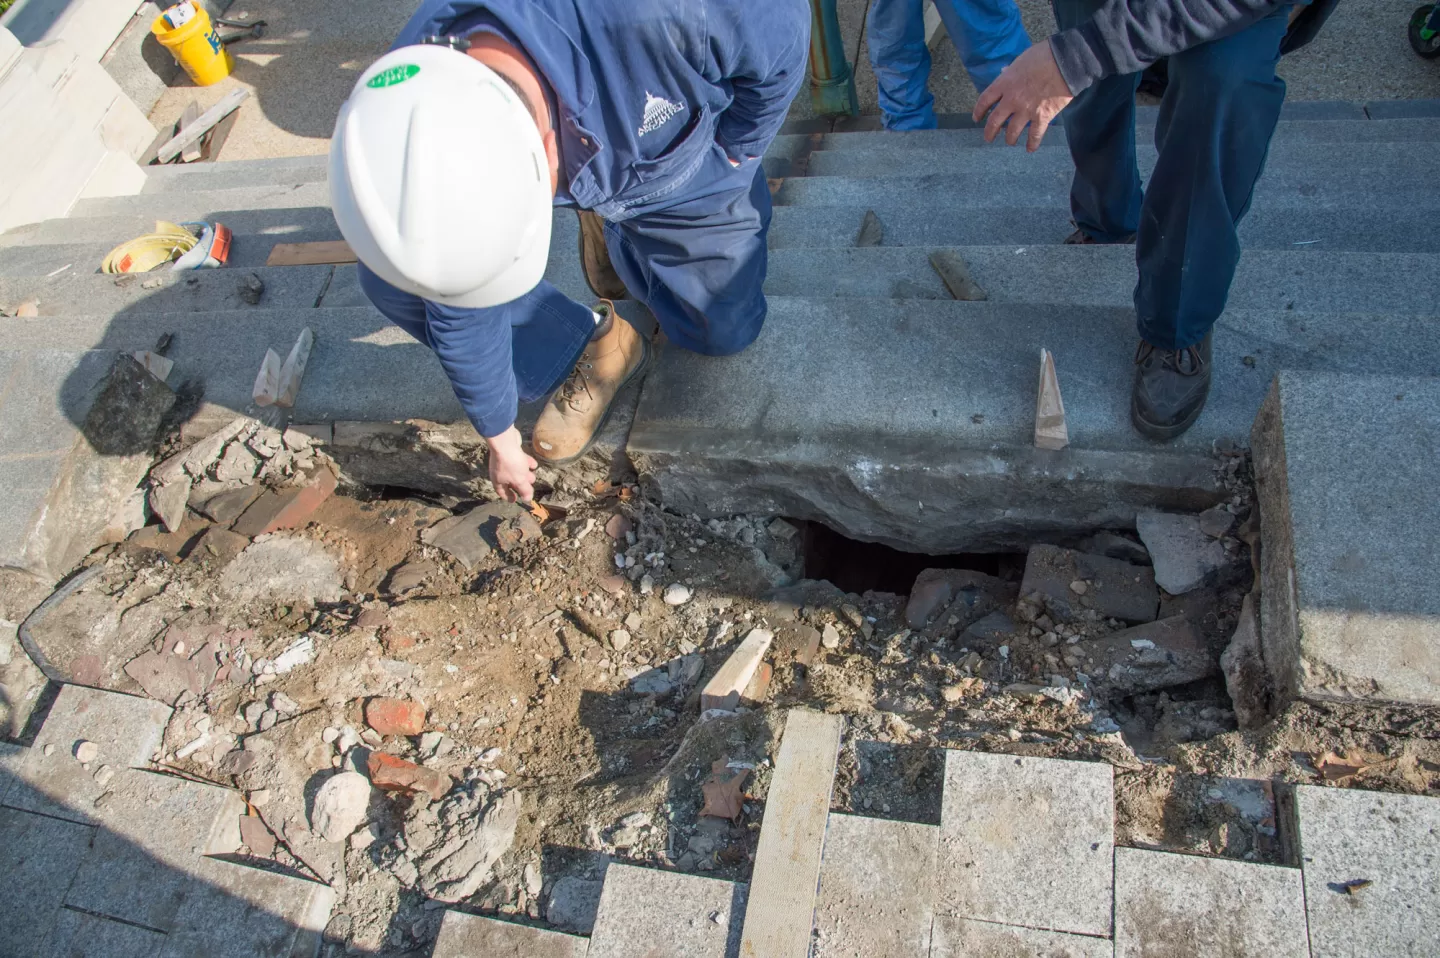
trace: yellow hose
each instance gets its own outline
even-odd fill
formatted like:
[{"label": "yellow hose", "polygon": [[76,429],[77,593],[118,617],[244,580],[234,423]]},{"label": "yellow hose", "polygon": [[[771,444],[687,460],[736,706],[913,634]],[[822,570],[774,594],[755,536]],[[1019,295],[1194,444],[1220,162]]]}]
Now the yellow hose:
[{"label": "yellow hose", "polygon": [[124,242],[108,253],[102,263],[101,272],[111,274],[145,272],[172,261],[192,249],[199,240],[195,235],[179,225],[157,220],[155,232]]}]

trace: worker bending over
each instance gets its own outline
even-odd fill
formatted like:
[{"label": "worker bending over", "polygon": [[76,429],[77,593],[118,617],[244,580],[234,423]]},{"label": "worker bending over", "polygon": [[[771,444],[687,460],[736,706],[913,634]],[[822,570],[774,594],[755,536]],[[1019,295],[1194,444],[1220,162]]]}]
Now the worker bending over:
[{"label": "worker bending over", "polygon": [[[978,100],[973,117],[978,121],[988,113],[987,141],[1008,126],[1006,140],[1014,146],[1027,125],[1029,150],[1038,148],[1049,124],[1066,105],[1063,122],[1075,166],[1070,205],[1077,230],[1067,243],[1137,244],[1138,283],[1134,295],[1139,335],[1131,395],[1131,419],[1139,433],[1157,440],[1175,439],[1193,425],[1206,404],[1212,376],[1212,328],[1223,311],[1239,259],[1238,225],[1248,209],[1278,121],[1286,87],[1275,71],[1279,57],[1311,40],[1339,0],[1317,0],[1297,6],[1273,0],[1051,0],[1060,32],[1019,56]],[[1145,67],[1167,56],[1169,80],[1154,132],[1159,156],[1147,187],[1142,191],[1135,142],[1135,92]]]},{"label": "worker bending over", "polygon": [[[517,403],[550,396],[532,433],[534,457],[554,465],[574,460],[590,447],[619,389],[642,371],[650,346],[607,302],[629,293],[650,308],[671,343],[710,356],[738,353],[756,339],[767,314],[763,292],[771,202],[760,159],[776,133],[804,76],[811,15],[806,0],[690,0],[425,0],[388,53],[363,73],[338,117],[329,160],[332,203],[340,230],[358,257],[362,290],[385,316],[435,352],[470,420],[488,443],[490,477],[502,497],[530,499],[536,466],[515,426]],[[602,300],[593,307],[574,302],[544,280],[554,205],[581,210],[581,256],[587,281]]]}]

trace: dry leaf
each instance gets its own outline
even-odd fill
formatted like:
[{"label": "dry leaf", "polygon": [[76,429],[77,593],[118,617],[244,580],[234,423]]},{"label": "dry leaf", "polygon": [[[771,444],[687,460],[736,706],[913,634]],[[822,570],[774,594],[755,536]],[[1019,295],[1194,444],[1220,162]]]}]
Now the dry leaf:
[{"label": "dry leaf", "polygon": [[1383,766],[1393,764],[1393,760],[1388,760],[1378,754],[1370,753],[1357,753],[1356,757],[1341,756],[1332,751],[1313,757],[1312,762],[1325,781],[1341,783]]},{"label": "dry leaf", "polygon": [[729,759],[725,757],[712,764],[712,772],[702,786],[704,802],[700,815],[728,819],[732,821],[737,820],[742,813],[744,796],[743,785],[750,772],[748,768],[728,769]]},{"label": "dry leaf", "polygon": [[542,525],[550,520],[550,512],[545,506],[538,502],[532,502],[529,506],[529,510],[534,518]]}]

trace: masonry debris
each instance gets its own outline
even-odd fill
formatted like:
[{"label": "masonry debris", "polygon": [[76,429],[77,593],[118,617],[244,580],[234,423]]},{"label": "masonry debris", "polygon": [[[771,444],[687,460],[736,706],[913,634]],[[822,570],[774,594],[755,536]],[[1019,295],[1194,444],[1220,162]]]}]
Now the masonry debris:
[{"label": "masonry debris", "polygon": [[[329,882],[338,894],[326,953],[425,954],[439,929],[438,901],[582,934],[592,927],[605,868],[616,861],[748,881],[786,707],[799,705],[848,716],[833,807],[847,812],[936,824],[946,748],[1090,759],[1115,766],[1119,841],[1272,863],[1282,859],[1273,783],[1314,782],[1420,792],[1440,784],[1440,731],[1431,718],[1393,724],[1345,707],[1297,704],[1251,731],[1236,727],[1250,711],[1227,693],[1257,674],[1245,637],[1253,619],[1251,502],[1242,452],[1216,461],[1235,489],[1218,513],[1190,516],[1202,555],[1224,557],[1182,594],[1130,528],[1032,545],[1027,554],[936,559],[903,595],[804,579],[806,524],[773,515],[701,518],[668,512],[630,478],[589,460],[540,474],[543,515],[491,500],[481,479],[421,492],[355,481],[394,464],[330,457],[337,427],[274,429],[243,416],[206,435],[169,441],[144,482],[139,528],[90,556],[91,578],[55,604],[32,634],[55,668],[89,684],[158,699],[175,708],[153,768],[239,788],[247,801],[239,832],[252,860]],[[108,760],[75,744],[95,775]]]}]

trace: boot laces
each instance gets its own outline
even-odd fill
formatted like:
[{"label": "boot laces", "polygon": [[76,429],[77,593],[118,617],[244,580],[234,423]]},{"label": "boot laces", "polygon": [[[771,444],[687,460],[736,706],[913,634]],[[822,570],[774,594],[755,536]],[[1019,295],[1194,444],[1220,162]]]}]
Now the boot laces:
[{"label": "boot laces", "polygon": [[1202,372],[1204,364],[1198,346],[1194,345],[1176,350],[1160,349],[1142,340],[1139,345],[1135,360],[1136,364],[1143,364],[1154,354],[1159,353],[1159,361],[1162,368],[1187,377],[1197,375]]},{"label": "boot laces", "polygon": [[578,410],[582,407],[582,398],[594,401],[594,395],[590,388],[590,381],[589,370],[593,369],[593,364],[582,359],[561,387],[559,395],[560,402]]}]

